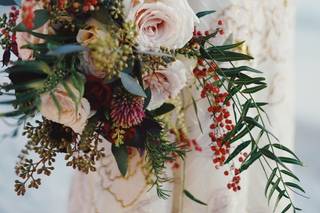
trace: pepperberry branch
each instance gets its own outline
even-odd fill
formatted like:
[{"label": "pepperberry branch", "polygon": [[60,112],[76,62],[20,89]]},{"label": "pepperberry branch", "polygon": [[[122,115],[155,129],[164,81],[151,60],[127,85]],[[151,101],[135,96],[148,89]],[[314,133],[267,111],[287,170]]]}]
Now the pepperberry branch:
[{"label": "pepperberry branch", "polygon": [[[285,211],[289,210],[292,207],[294,211],[300,210],[299,208],[295,207],[288,191],[288,187],[292,191],[291,187],[296,188],[304,192],[302,188],[295,184],[290,182],[285,182],[282,173],[285,173],[282,171],[286,171],[286,174],[292,177],[295,177],[291,172],[275,154],[274,144],[272,144],[271,140],[271,136],[278,139],[270,133],[266,128],[263,118],[260,111],[261,108],[253,98],[251,92],[248,92],[250,99],[248,98],[239,90],[238,92],[241,96],[245,98],[247,102],[250,101],[256,109],[258,114],[257,117],[261,122],[261,126],[257,126],[262,129],[261,134],[266,133],[269,145],[268,144],[267,148],[271,147],[271,151],[266,151],[266,147],[262,148],[257,147],[259,141],[255,141],[251,133],[251,129],[247,123],[245,124],[246,128],[249,132],[250,137],[252,142],[254,143],[257,150],[252,150],[250,154],[245,158],[244,162],[246,162],[249,156],[253,157],[253,154],[262,152],[262,154],[259,154],[256,158],[262,157],[272,171],[272,173],[268,179],[268,183],[266,187],[266,193],[271,183],[273,186],[268,196],[268,200],[270,200],[272,195],[275,190],[279,191],[279,195],[275,207],[276,207],[283,196],[287,198],[290,203],[286,206]],[[245,110],[239,99],[238,94],[234,94],[231,98],[239,114],[243,114],[243,110]],[[226,87],[221,79],[216,79],[221,82],[221,86],[228,92],[231,84],[231,89],[232,87],[233,81],[226,76],[221,68],[217,66],[218,71],[222,74],[224,79],[229,83],[229,88]],[[269,163],[266,157],[270,158],[276,162],[276,168],[272,170],[272,168]],[[217,65],[217,63],[210,55],[210,53],[206,51],[206,55],[212,58],[209,58]],[[281,182],[284,189],[283,191],[278,188],[278,184]],[[213,45],[208,42],[209,44],[222,54],[225,54]],[[268,175],[260,159],[259,160],[260,164],[261,164],[266,175]],[[288,152],[288,149],[284,147],[278,146],[278,148],[284,150]],[[274,177],[278,177],[276,183],[272,182]],[[286,169],[290,171],[282,170],[280,169],[280,165]],[[249,89],[246,84],[245,86],[244,84],[245,90]],[[229,61],[234,68],[236,68],[231,61]],[[210,65],[209,61],[205,60],[208,65]],[[232,97],[235,96],[236,100]],[[282,158],[283,160],[287,158]]]}]

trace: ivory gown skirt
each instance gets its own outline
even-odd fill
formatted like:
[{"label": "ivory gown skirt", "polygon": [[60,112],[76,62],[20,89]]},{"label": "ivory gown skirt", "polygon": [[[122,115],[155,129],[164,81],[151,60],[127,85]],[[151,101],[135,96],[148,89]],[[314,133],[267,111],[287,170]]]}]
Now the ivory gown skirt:
[{"label": "ivory gown skirt", "polygon": [[[87,175],[76,173],[70,195],[69,213],[142,213],[146,212],[159,213],[181,212],[186,213],[203,213],[207,212],[214,213],[269,213],[273,211],[268,206],[263,193],[266,179],[258,163],[242,175],[242,190],[236,193],[228,191],[226,187],[227,179],[222,175],[223,171],[216,170],[212,163],[212,155],[209,151],[200,153],[192,152],[188,153],[184,170],[185,174],[185,187],[201,200],[209,204],[205,207],[187,199],[181,192],[181,171],[174,171],[175,183],[169,183],[167,187],[173,190],[173,196],[167,200],[162,200],[158,198],[155,191],[147,186],[148,175],[145,171],[142,159],[137,155],[131,156],[128,178],[122,178],[111,153],[99,163],[98,172]],[[266,101],[270,103],[267,109],[271,122],[268,127],[279,137],[281,142],[289,147],[293,147],[294,140],[293,135],[294,128],[293,111],[293,54],[294,4],[292,0],[188,0],[195,11],[209,10],[213,9],[218,12],[202,19],[200,29],[215,29],[217,25],[217,19],[223,19],[225,27],[225,37],[217,39],[216,43],[222,42],[232,33],[234,42],[245,40],[247,45],[243,50],[249,53],[256,58],[250,65],[264,72],[269,85],[268,89],[255,98],[261,101]],[[205,129],[205,133],[201,134],[194,116],[193,108],[188,108],[186,115],[190,138],[196,138],[202,147],[207,148],[210,140],[207,135],[209,122],[206,112],[206,103],[202,102],[200,108],[204,109],[200,112],[200,118],[204,124],[208,124]],[[195,97],[198,93],[194,89],[183,92],[187,105],[192,93]],[[106,142],[107,150],[110,150],[110,145]],[[168,173],[173,172],[168,169]]]}]

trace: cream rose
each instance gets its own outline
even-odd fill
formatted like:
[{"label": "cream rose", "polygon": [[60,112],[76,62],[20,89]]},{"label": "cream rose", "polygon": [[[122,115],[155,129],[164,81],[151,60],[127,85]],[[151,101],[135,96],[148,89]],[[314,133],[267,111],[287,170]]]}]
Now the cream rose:
[{"label": "cream rose", "polygon": [[[43,94],[41,97],[40,113],[47,119],[57,123],[59,123],[71,128],[75,132],[81,134],[86,124],[90,114],[90,104],[85,98],[81,98],[81,99],[78,105],[69,97],[67,92],[65,88],[62,84],[59,84],[53,92],[60,106],[60,113],[52,96],[48,93]],[[67,85],[74,94],[78,99],[80,95],[78,90],[70,83],[67,83]]]},{"label": "cream rose", "polygon": [[144,84],[146,88],[150,88],[151,92],[151,100],[148,106],[148,109],[151,110],[155,109],[159,107],[166,101],[177,96],[180,92],[186,85],[187,79],[187,73],[189,72],[186,65],[182,61],[177,60],[170,65],[165,69],[160,70],[148,73],[143,76]]},{"label": "cream rose", "polygon": [[155,50],[161,47],[173,49],[181,48],[192,38],[195,24],[199,21],[194,12],[186,0],[133,0],[129,1],[127,0],[125,3],[128,12],[127,21],[134,21],[137,27],[138,35],[138,43],[141,50]]},{"label": "cream rose", "polygon": [[[103,24],[94,19],[90,19],[90,20],[86,22],[86,27],[83,29],[79,30],[76,38],[77,42],[84,46],[87,46],[97,41],[97,39],[103,37],[107,36],[107,34],[104,28]],[[104,78],[107,74],[102,70],[97,69],[90,55],[90,52],[86,51],[82,53],[80,63],[80,67],[84,72],[84,73],[92,75],[98,78]]]}]

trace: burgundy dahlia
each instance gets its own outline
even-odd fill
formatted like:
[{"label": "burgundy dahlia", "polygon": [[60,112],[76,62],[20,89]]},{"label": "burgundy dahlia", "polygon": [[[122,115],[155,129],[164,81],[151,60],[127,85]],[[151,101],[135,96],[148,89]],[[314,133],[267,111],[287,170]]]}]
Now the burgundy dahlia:
[{"label": "burgundy dahlia", "polygon": [[124,128],[129,128],[136,125],[140,124],[145,116],[144,109],[144,102],[143,98],[117,92],[113,97],[112,101],[111,102],[111,111],[110,115],[113,122],[118,126]]},{"label": "burgundy dahlia", "polygon": [[109,107],[111,101],[112,95],[112,90],[110,86],[105,84],[102,79],[97,78],[93,76],[87,76],[86,86],[85,91],[85,98],[89,101],[90,105],[93,110],[96,110]]}]

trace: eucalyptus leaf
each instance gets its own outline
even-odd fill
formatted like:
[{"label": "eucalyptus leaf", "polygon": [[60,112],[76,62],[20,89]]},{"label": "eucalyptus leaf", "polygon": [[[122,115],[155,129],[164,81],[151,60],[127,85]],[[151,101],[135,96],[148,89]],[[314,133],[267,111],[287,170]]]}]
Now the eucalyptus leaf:
[{"label": "eucalyptus leaf", "polygon": [[120,76],[122,84],[127,91],[132,94],[135,95],[139,96],[144,97],[146,98],[147,96],[145,92],[136,79],[135,79],[128,74],[121,71]]},{"label": "eucalyptus leaf", "polygon": [[145,91],[146,96],[147,96],[144,101],[144,108],[147,108],[150,103],[152,95],[150,88],[147,88]]},{"label": "eucalyptus leaf", "polygon": [[158,108],[154,110],[150,111],[150,113],[153,117],[157,117],[168,113],[175,109],[175,105],[169,103],[165,103],[163,104]]},{"label": "eucalyptus leaf", "polygon": [[54,49],[49,51],[47,54],[47,55],[54,56],[59,56],[63,55],[76,53],[86,51],[87,49],[86,47],[76,44],[68,44],[66,45],[60,46]]}]

